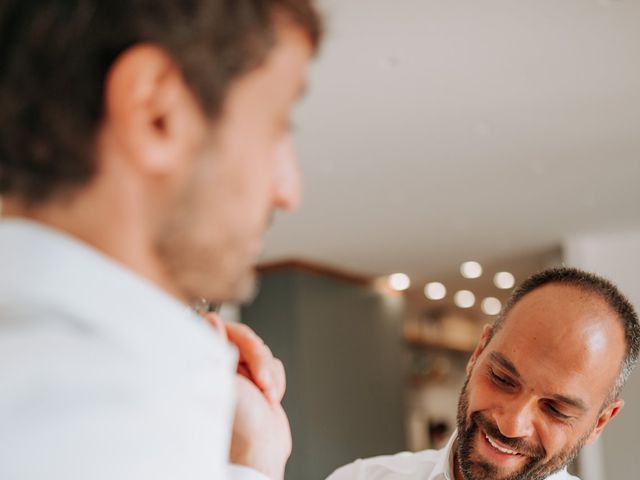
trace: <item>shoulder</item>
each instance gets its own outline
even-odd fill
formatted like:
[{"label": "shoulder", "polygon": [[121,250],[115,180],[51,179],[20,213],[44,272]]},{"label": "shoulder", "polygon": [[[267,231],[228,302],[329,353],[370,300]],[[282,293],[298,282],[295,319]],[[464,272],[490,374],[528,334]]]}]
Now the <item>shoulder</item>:
[{"label": "shoulder", "polygon": [[393,455],[379,456],[366,459],[360,459],[335,471],[327,480],[380,480],[424,478],[424,474],[430,474],[444,453],[442,451],[430,450],[414,453],[408,452],[404,452]]},{"label": "shoulder", "polygon": [[[131,348],[122,340],[101,331],[88,329],[68,315],[49,312],[25,316],[7,315],[4,311],[0,313],[0,457],[0,478],[64,478],[70,480],[82,479],[145,478],[228,478],[223,472],[233,416],[233,370],[216,364],[204,366],[176,359],[176,353],[166,354],[167,361],[161,364],[152,362],[155,358]],[[38,461],[34,462],[33,452],[37,452]]]}]

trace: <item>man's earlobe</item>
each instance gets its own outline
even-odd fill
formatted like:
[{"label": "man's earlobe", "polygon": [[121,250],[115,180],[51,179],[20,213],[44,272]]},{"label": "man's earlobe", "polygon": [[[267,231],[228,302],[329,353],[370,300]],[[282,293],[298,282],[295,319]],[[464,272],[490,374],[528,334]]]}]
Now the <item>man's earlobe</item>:
[{"label": "man's earlobe", "polygon": [[486,324],[483,328],[481,336],[475,349],[467,364],[466,371],[467,375],[469,375],[473,369],[477,360],[480,355],[484,350],[489,340],[490,340],[493,328],[490,324]]},{"label": "man's earlobe", "polygon": [[618,399],[613,402],[607,407],[604,410],[599,416],[595,427],[592,433],[590,434],[585,443],[590,444],[594,443],[599,437],[607,424],[615,417],[616,417],[623,407],[624,405],[624,400]]}]

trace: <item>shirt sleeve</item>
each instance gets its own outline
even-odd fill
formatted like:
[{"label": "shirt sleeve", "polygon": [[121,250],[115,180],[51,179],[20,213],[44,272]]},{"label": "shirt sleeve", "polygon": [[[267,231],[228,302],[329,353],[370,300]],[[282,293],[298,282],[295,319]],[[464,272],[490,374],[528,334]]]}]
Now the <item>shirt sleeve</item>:
[{"label": "shirt sleeve", "polygon": [[229,480],[273,480],[261,473],[253,469],[247,467],[236,465],[229,465]]}]

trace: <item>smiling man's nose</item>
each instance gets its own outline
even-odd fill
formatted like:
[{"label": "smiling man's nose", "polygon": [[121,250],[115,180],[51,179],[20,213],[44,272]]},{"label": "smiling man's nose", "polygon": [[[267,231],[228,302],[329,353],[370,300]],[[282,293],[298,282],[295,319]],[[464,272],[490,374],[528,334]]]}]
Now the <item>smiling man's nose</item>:
[{"label": "smiling man's nose", "polygon": [[525,438],[533,436],[535,431],[534,422],[534,415],[531,403],[524,399],[511,401],[493,414],[494,420],[500,431],[505,437],[512,438]]},{"label": "smiling man's nose", "polygon": [[297,208],[301,202],[302,196],[302,177],[298,160],[294,145],[291,138],[288,136],[277,146],[276,158],[277,166],[275,174],[274,197],[274,205],[278,208],[285,210],[293,210]]}]

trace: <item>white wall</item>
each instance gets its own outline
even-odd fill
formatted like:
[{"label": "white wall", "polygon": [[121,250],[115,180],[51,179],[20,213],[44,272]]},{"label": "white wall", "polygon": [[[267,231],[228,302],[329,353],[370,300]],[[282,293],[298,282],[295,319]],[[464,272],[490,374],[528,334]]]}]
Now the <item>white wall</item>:
[{"label": "white wall", "polygon": [[[603,480],[607,479],[626,480],[637,480],[640,470],[640,368],[632,376],[623,394],[626,404],[619,417],[608,426],[598,444],[584,452],[581,466],[584,467],[583,480]],[[586,234],[568,238],[564,243],[564,264],[592,271],[607,277],[618,285],[634,304],[636,308],[640,308],[640,230],[601,234]]]}]

